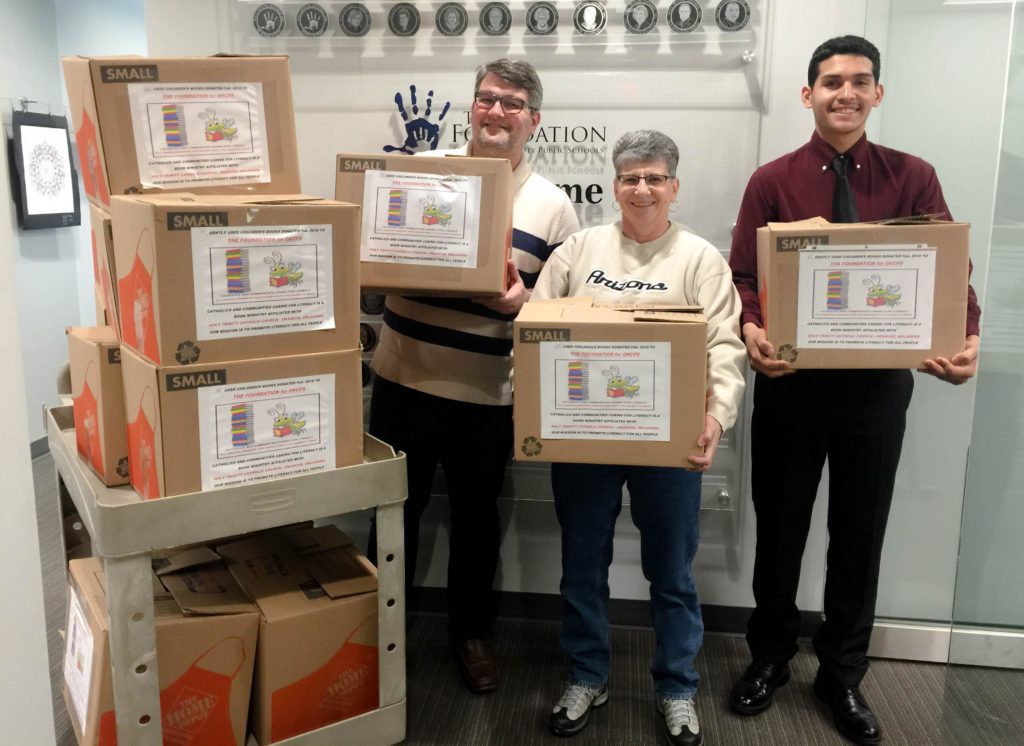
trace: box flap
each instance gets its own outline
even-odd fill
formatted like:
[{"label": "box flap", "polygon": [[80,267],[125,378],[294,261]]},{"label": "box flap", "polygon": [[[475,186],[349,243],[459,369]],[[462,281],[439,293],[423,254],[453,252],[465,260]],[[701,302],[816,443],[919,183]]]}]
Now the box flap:
[{"label": "box flap", "polygon": [[248,613],[255,612],[254,608],[223,564],[219,562],[163,575],[161,580],[178,604],[184,615],[214,615]]},{"label": "box flap", "polygon": [[199,546],[174,553],[153,561],[153,568],[157,575],[161,576],[197,567],[214,562],[222,562],[221,557],[209,547]]},{"label": "box flap", "polygon": [[349,537],[332,524],[289,532],[286,536],[291,546],[301,557],[304,569],[316,580],[327,595],[333,599],[377,590],[377,577],[376,568],[355,546]]},{"label": "box flap", "polygon": [[769,222],[767,225],[770,231],[787,230],[805,230],[815,228],[827,227],[832,225],[829,221],[819,216],[798,221],[788,222]]},{"label": "box flap", "polygon": [[327,550],[352,545],[352,539],[338,528],[332,525],[317,526],[302,526],[285,531],[285,535],[290,547],[301,556],[305,555],[311,552]]},{"label": "box flap", "polygon": [[705,323],[706,321],[700,306],[688,308],[680,308],[675,310],[661,309],[637,309],[632,312],[634,321],[681,323]]}]

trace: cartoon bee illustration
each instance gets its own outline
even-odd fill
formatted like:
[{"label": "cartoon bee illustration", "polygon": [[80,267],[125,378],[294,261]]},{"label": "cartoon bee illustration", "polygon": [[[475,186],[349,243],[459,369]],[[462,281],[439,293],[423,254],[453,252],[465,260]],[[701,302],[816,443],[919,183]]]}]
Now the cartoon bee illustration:
[{"label": "cartoon bee illustration", "polygon": [[222,119],[217,118],[215,109],[211,107],[207,107],[205,111],[197,115],[206,122],[205,129],[205,137],[208,142],[231,141],[237,138],[237,127],[234,127],[234,118],[226,117]]},{"label": "cartoon bee illustration", "polygon": [[634,397],[638,395],[639,391],[638,376],[622,376],[618,366],[610,366],[608,370],[603,370],[602,373],[607,379],[607,396],[611,398]]},{"label": "cartoon bee illustration", "polygon": [[299,271],[301,266],[300,262],[291,262],[285,264],[280,251],[274,251],[271,255],[264,258],[265,263],[270,266],[269,285],[273,287],[296,286],[302,284],[303,271]]},{"label": "cartoon bee illustration", "polygon": [[275,408],[267,410],[267,413],[274,418],[273,425],[273,434],[275,438],[285,437],[289,435],[297,435],[302,433],[306,424],[304,417],[304,412],[300,411],[288,413],[284,404],[278,403]]},{"label": "cartoon bee illustration", "polygon": [[872,274],[870,277],[863,280],[863,284],[868,287],[866,302],[869,307],[878,307],[887,306],[892,307],[899,306],[901,297],[900,286],[895,284],[882,285],[881,277],[877,274]]},{"label": "cartoon bee illustration", "polygon": [[434,196],[428,196],[421,199],[419,203],[423,206],[422,221],[424,225],[446,225],[452,220],[452,210],[451,205],[441,202],[435,202]]}]

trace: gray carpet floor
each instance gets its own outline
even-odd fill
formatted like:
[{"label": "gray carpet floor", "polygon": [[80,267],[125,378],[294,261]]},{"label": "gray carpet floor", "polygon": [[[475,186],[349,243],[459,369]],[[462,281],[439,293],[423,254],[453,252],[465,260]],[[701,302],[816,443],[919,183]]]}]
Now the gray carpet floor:
[{"label": "gray carpet floor", "polygon": [[[413,617],[408,633],[408,744],[552,746],[563,741],[547,733],[547,715],[564,688],[564,663],[558,649],[558,627],[555,623],[502,620],[497,624],[493,645],[502,676],[498,692],[476,696],[463,688],[456,664],[446,650],[445,619],[439,615],[418,615]],[[1024,744],[1024,672],[875,660],[861,689],[882,723],[886,744],[922,746],[957,744],[973,746]],[[815,698],[811,686],[818,663],[805,644],[793,662],[793,679],[777,692],[774,706],[754,718],[735,716],[726,705],[729,688],[748,663],[746,646],[741,637],[709,634],[696,664],[702,680],[696,704],[707,744],[763,746],[812,746],[849,743],[834,730],[828,709]],[[652,630],[616,627],[611,634],[613,657],[609,702],[594,712],[588,728],[570,741],[575,746],[663,744],[665,731],[655,709],[649,667],[654,645]]]},{"label": "gray carpet floor", "polygon": [[[614,627],[611,634],[613,655],[609,703],[597,710],[585,732],[564,742],[546,732],[547,714],[563,690],[564,662],[558,648],[558,623],[502,619],[496,626],[493,642],[501,679],[497,693],[476,696],[464,689],[455,663],[447,652],[445,618],[439,614],[411,614],[407,640],[408,746],[522,746],[569,743],[574,746],[664,744],[665,733],[656,711],[648,668],[655,642],[651,629]],[[880,718],[888,745],[939,746],[958,744],[973,746],[1024,744],[1024,671],[977,668],[876,660],[861,689]],[[745,643],[737,636],[708,634],[696,665],[703,680],[696,702],[707,746],[811,746],[848,743],[834,731],[828,711],[810,691],[817,663],[806,644],[793,661],[793,680],[778,692],[774,706],[754,719],[732,715],[726,704],[727,692],[748,661]],[[47,454],[34,461],[52,681],[58,746],[76,743],[61,698],[63,643],[59,631],[65,624],[64,558],[61,552],[59,509],[52,460]]]}]

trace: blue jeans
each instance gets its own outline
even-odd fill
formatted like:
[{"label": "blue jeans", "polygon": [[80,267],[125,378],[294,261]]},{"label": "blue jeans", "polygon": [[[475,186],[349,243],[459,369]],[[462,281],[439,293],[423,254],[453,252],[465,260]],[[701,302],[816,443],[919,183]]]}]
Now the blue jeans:
[{"label": "blue jeans", "polygon": [[570,682],[597,688],[608,680],[610,653],[607,606],[609,596],[608,573],[612,559],[614,526],[622,504],[622,485],[629,487],[631,517],[640,533],[642,571],[650,583],[651,613],[656,639],[656,648],[651,670],[657,694],[677,699],[692,698],[700,680],[693,664],[703,639],[703,623],[691,566],[699,542],[700,474],[679,468],[554,463],[551,469],[556,512],[561,527],[563,575],[560,588],[563,600],[561,646],[570,659]]}]

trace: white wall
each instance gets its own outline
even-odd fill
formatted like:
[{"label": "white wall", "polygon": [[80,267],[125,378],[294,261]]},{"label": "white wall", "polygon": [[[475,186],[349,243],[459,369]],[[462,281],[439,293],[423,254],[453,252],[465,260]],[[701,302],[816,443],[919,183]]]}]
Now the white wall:
[{"label": "white wall", "polygon": [[[4,476],[5,511],[0,526],[0,561],[7,570],[0,574],[0,597],[13,600],[8,613],[0,616],[4,676],[0,680],[0,721],[8,728],[17,727],[19,740],[31,746],[42,746],[54,743],[54,726],[48,662],[39,546],[29,448],[30,422],[41,432],[39,411],[35,403],[44,394],[41,386],[29,393],[26,406],[26,378],[23,374],[22,339],[32,339],[31,332],[43,326],[32,322],[33,311],[25,304],[46,280],[34,276],[38,268],[52,267],[62,250],[54,244],[56,231],[39,231],[39,235],[24,241],[19,233],[8,181],[7,147],[0,152],[0,312],[7,322],[0,327],[0,344],[6,349],[5,362],[0,368],[0,388],[6,393],[7,423],[0,435],[0,471]],[[52,35],[54,12],[52,2],[22,3],[15,0],[1,0],[0,15],[16,33],[8,33],[0,50],[0,107],[6,138],[9,124],[10,100],[24,96],[54,103],[60,103],[55,44]],[[75,277],[62,272],[45,291],[45,296],[62,296],[64,287],[75,293]],[[52,384],[56,370],[51,356],[42,356],[36,361],[49,368],[48,381]],[[60,327],[56,336],[64,337]]]},{"label": "white wall", "polygon": [[[935,163],[956,217],[974,223],[975,287],[983,292],[995,150],[991,135],[998,118],[1000,76],[990,68],[1005,52],[1006,6],[946,6],[933,0],[827,0],[810,4],[797,0],[758,4],[770,15],[769,46],[758,45],[759,65],[765,65],[766,113],[748,124],[754,133],[757,163],[764,163],[806,142],[814,123],[798,99],[810,54],[823,39],[846,33],[865,34],[882,48],[887,99],[869,123],[869,138],[918,154]],[[952,612],[953,575],[973,397],[972,386],[955,389],[918,376],[881,579],[879,614],[901,618],[949,620]],[[375,128],[372,142],[387,139],[377,108],[380,96],[428,69],[433,86],[451,88],[465,85],[479,50],[471,50],[467,61],[440,46],[417,42],[415,50],[371,49],[365,59],[339,42],[277,39],[259,46],[262,51],[291,54],[304,189],[313,194],[330,194],[333,178],[330,155],[348,141],[365,142],[367,128]],[[557,586],[557,544],[550,533],[553,522],[542,473],[515,472],[514,491],[528,498],[505,506],[512,529],[506,533],[501,576],[504,590],[552,592]],[[697,559],[699,588],[705,603],[749,607],[754,541],[753,510],[745,499],[731,513],[707,511],[703,519],[705,542]],[[245,32],[244,6],[225,0],[219,3],[184,2],[172,9],[152,0],[147,3],[150,50],[155,54],[204,54],[220,51],[255,51]],[[576,89],[561,82],[573,63],[540,55],[541,72],[550,83],[545,109],[590,110],[586,92],[612,102],[633,72],[628,54],[622,56],[622,71],[575,73]],[[807,609],[820,609],[826,541],[823,505],[828,483],[825,477],[805,558],[800,604]],[[642,598],[646,591],[633,560],[635,537],[624,516],[613,589],[615,597]],[[699,108],[708,81],[685,77],[686,85],[675,85],[660,122],[670,120],[673,108]],[[733,201],[748,175],[720,165],[702,169],[697,178],[729,182],[721,194]],[[443,580],[444,540],[434,544],[426,584],[439,585]],[[957,92],[957,106],[935,104],[948,99],[950,80],[971,79],[971,87]],[[741,121],[731,104],[711,112],[729,129]],[[729,86],[735,79],[715,72],[702,77]],[[443,505],[430,511],[443,532]],[[516,51],[513,44],[495,48],[494,56]],[[662,70],[642,70],[641,81]],[[708,132],[695,128],[697,143]],[[687,48],[676,60],[685,67]],[[706,126],[695,116],[685,122]]]}]

